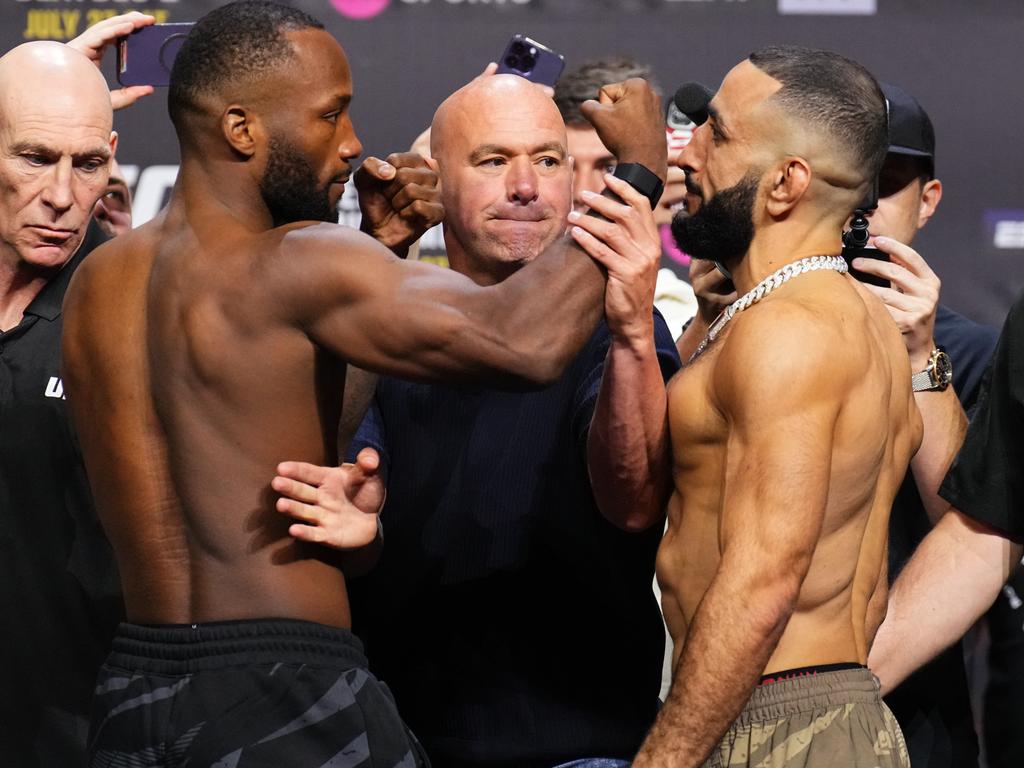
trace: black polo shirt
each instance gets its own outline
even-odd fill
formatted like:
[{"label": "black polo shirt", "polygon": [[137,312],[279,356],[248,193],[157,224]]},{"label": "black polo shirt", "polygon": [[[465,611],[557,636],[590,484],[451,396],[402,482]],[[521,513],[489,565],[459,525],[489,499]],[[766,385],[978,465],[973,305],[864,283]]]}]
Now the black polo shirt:
[{"label": "black polo shirt", "polygon": [[93,224],[76,256],[37,294],[17,326],[0,333],[0,623],[0,689],[0,764],[15,766],[68,766],[82,764],[88,712],[95,676],[123,610],[113,555],[95,516],[83,465],[72,429],[60,377],[62,301],[72,274],[85,255],[105,239]]},{"label": "black polo shirt", "polygon": [[1008,313],[991,367],[986,374],[976,414],[970,425],[963,445],[940,490],[940,494],[961,512],[998,530],[1017,542],[1024,542],[1024,452],[1021,441],[1024,424],[1024,294],[1020,294]]}]

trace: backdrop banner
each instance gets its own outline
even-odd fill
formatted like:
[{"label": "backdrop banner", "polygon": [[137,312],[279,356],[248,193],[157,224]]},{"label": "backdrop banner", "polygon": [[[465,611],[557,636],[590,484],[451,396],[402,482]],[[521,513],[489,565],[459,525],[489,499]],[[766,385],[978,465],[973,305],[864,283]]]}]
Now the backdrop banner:
[{"label": "backdrop banner", "polygon": [[[681,82],[696,80],[716,87],[729,68],[762,45],[784,43],[828,48],[862,62],[882,80],[897,84],[917,97],[934,121],[937,137],[936,175],[944,182],[944,195],[936,216],[915,243],[943,281],[943,303],[979,321],[999,326],[1014,296],[1024,288],[1024,155],[1018,147],[1020,126],[1024,123],[1024,89],[1018,84],[1024,38],[1024,3],[1019,0],[696,0],[295,0],[293,4],[321,19],[349,55],[354,81],[353,119],[368,156],[404,150],[427,125],[441,100],[500,55],[510,34],[522,32],[564,54],[570,69],[587,59],[614,54],[627,55],[652,66],[658,83],[669,96]],[[155,15],[159,21],[193,21],[220,3],[213,0],[0,0],[0,50],[34,39],[68,40],[103,17],[134,9]],[[114,117],[121,141],[118,154],[135,194],[135,224],[150,219],[165,203],[177,171],[177,144],[166,113],[166,94],[162,91]],[[343,202],[343,222],[358,218],[353,199]],[[115,83],[113,53],[103,67],[109,81]]]}]

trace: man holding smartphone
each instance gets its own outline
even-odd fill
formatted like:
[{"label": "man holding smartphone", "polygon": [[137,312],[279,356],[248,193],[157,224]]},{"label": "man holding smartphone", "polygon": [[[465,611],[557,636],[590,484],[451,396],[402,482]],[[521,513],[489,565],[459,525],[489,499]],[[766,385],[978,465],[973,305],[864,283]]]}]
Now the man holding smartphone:
[{"label": "man holding smartphone", "polygon": [[[897,495],[890,520],[889,579],[894,581],[916,548],[946,508],[936,491],[966,431],[965,414],[971,414],[977,401],[983,373],[997,344],[997,330],[977,324],[940,304],[940,280],[911,244],[936,211],[944,188],[935,174],[935,132],[929,116],[914,97],[895,85],[882,84],[889,105],[890,147],[880,175],[878,208],[867,215],[874,245],[889,256],[889,262],[860,258],[855,266],[892,286],[868,288],[883,300],[904,336],[913,372],[923,372],[915,398],[926,426],[923,442]],[[961,646],[957,644],[903,683],[885,699],[902,725],[913,765],[940,768],[977,765],[978,750]],[[940,351],[951,359],[953,372],[951,385],[930,381],[926,370]]]}]

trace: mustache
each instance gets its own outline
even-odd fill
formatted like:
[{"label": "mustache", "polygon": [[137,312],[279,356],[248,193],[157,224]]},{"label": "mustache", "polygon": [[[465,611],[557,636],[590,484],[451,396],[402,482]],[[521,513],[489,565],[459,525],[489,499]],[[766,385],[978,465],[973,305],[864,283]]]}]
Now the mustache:
[{"label": "mustache", "polygon": [[692,179],[690,175],[687,174],[684,182],[686,190],[688,193],[698,197],[703,198],[702,191]]}]

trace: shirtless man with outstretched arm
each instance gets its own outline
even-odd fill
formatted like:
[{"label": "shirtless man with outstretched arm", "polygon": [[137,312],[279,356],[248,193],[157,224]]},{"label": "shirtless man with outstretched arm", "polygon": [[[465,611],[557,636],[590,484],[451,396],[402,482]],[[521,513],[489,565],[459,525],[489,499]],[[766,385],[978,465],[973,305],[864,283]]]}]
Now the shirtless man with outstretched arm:
[{"label": "shirtless man with outstretched arm", "polygon": [[634,766],[894,766],[908,764],[899,731],[864,663],[886,602],[885,553],[889,508],[922,432],[912,396],[909,361],[898,330],[880,302],[846,273],[839,258],[842,224],[866,193],[887,149],[884,97],[869,74],[853,62],[822,52],[785,48],[759,51],[730,71],[678,163],[688,173],[689,208],[701,210],[674,223],[680,246],[691,255],[721,262],[730,270],[740,297],[774,274],[779,276],[755,301],[734,314],[669,385],[668,404],[675,486],[657,566],[666,619],[676,646],[673,686]]},{"label": "shirtless man with outstretched arm", "polygon": [[[99,511],[119,559],[128,617],[100,679],[89,746],[96,764],[162,749],[178,751],[193,764],[326,764],[337,754],[373,756],[374,765],[392,765],[418,757],[387,693],[369,674],[350,626],[344,575],[332,552],[288,536],[288,519],[276,512],[268,480],[285,457],[320,464],[337,462],[337,426],[347,363],[411,378],[462,380],[509,386],[539,386],[555,378],[592,332],[604,304],[604,274],[578,246],[561,237],[530,265],[496,286],[480,287],[460,274],[400,259],[366,235],[329,223],[360,147],[350,122],[351,78],[343,50],[316,20],[297,10],[260,2],[219,7],[198,23],[181,49],[173,70],[168,106],[181,143],[181,171],[169,206],[156,219],[96,251],[77,273],[66,305],[65,381]],[[642,82],[609,89],[592,111],[604,141],[625,161],[639,162],[664,176],[664,145],[658,100]],[[377,168],[376,218],[368,229],[397,248],[418,235],[401,215],[413,199]],[[364,177],[363,186],[365,211],[374,210],[373,184]],[[495,222],[494,226],[529,227],[531,222]]]}]

